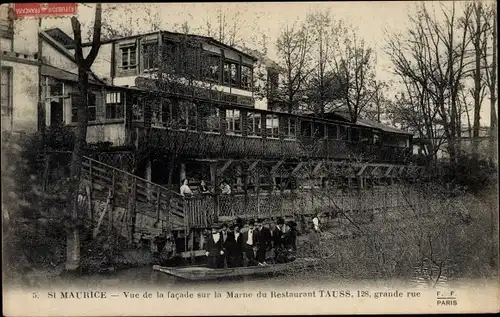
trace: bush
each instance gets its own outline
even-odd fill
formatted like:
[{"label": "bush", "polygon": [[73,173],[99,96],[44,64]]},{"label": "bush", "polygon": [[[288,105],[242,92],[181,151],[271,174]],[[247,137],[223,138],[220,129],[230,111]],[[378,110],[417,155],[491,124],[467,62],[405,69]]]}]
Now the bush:
[{"label": "bush", "polygon": [[477,156],[467,155],[460,155],[455,163],[446,162],[437,164],[437,168],[441,170],[441,178],[444,183],[452,184],[453,188],[458,186],[473,193],[478,193],[497,184],[498,180],[498,168],[494,163],[487,159],[481,158]]},{"label": "bush", "polygon": [[[348,222],[343,222],[340,226],[352,232],[350,237],[341,239],[333,230],[322,234],[319,250],[310,247],[307,237],[298,246],[299,256],[305,257],[319,254],[325,259],[319,269],[327,272],[329,276],[350,279],[380,279],[389,280],[395,278],[410,281],[416,274],[429,281],[431,285],[441,281],[438,277],[439,270],[447,278],[488,278],[495,274],[499,264],[494,261],[498,256],[498,221],[495,217],[496,213],[496,205],[491,203],[497,196],[496,191],[488,191],[488,195],[479,196],[470,194],[451,197],[439,187],[427,184],[407,192],[411,201],[417,201],[422,205],[412,208],[378,211],[371,222],[359,225],[360,230]],[[417,200],[415,195],[421,195]]]}]

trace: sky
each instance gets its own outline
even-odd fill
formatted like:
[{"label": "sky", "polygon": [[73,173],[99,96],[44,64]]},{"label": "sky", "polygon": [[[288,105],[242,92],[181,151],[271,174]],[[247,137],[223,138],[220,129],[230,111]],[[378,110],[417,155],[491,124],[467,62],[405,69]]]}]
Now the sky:
[{"label": "sky", "polygon": [[[332,17],[349,22],[356,31],[357,36],[364,39],[367,44],[373,48],[377,58],[376,77],[381,80],[389,80],[396,79],[390,70],[391,64],[384,50],[387,33],[392,34],[405,31],[409,25],[408,16],[415,12],[416,1],[375,1],[371,2],[357,1],[343,2],[337,1],[323,2],[289,2],[285,3],[271,2],[227,3],[139,3],[103,4],[103,18],[119,25],[131,20],[138,34],[150,31],[148,22],[148,12],[158,12],[161,29],[171,31],[180,31],[179,26],[186,22],[189,26],[191,33],[202,34],[206,28],[206,21],[216,21],[217,12],[221,9],[229,18],[236,17],[237,26],[242,26],[238,33],[238,38],[248,47],[259,48],[258,42],[264,33],[268,40],[268,57],[277,60],[275,45],[280,31],[285,25],[305,19],[306,14],[317,10],[331,10]],[[92,25],[95,4],[79,4],[79,19],[82,23],[84,29]],[[70,20],[66,19],[48,19],[43,21],[43,27],[52,27],[56,26],[72,35]],[[489,124],[489,101],[486,99],[481,115],[482,124]],[[452,2],[443,2],[446,6]],[[111,5],[116,8],[110,9]]]}]

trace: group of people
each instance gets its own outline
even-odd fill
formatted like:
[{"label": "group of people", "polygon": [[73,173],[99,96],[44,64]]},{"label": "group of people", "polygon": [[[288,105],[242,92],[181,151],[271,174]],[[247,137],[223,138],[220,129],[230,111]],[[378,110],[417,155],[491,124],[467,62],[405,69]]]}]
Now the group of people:
[{"label": "group of people", "polygon": [[[187,197],[195,195],[194,194],[193,190],[191,189],[189,185],[189,181],[187,179],[183,179],[182,184],[180,188],[180,193],[183,197]],[[221,182],[220,186],[219,186],[222,194],[226,194],[227,195],[231,194],[231,187],[225,180]],[[208,186],[204,180],[201,180],[200,185],[198,189],[200,194],[208,194],[211,192]]]},{"label": "group of people", "polygon": [[248,227],[243,231],[243,222],[239,219],[229,227],[225,224],[212,226],[211,231],[206,240],[206,254],[209,268],[217,268],[265,265],[269,263],[284,263],[292,260],[297,249],[296,244],[297,231],[295,222],[289,222],[286,226],[284,219],[278,218],[275,224],[270,224],[271,228],[263,223],[263,219],[251,220],[248,223]]}]

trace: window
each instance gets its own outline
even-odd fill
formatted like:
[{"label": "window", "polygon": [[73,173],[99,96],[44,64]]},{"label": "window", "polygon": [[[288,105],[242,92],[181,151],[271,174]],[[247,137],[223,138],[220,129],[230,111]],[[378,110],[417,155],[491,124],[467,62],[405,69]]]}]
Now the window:
[{"label": "window", "polygon": [[91,121],[96,121],[96,95],[92,93],[89,93],[88,96],[88,120]]},{"label": "window", "polygon": [[65,87],[64,83],[60,82],[51,82],[53,83],[49,84],[49,93],[51,98],[56,97],[64,97],[66,96]]},{"label": "window", "polygon": [[1,67],[1,76],[0,80],[1,88],[0,94],[1,108],[1,117],[7,117],[12,115],[12,100],[11,96],[12,80],[12,69],[8,67]]},{"label": "window", "polygon": [[231,110],[226,110],[227,134],[234,134],[241,135],[242,129],[241,131],[242,125],[242,119],[240,113],[240,111],[235,109],[229,109]]},{"label": "window", "polygon": [[296,125],[297,121],[296,118],[288,118],[288,128],[287,135],[286,133],[287,138],[291,139],[295,139],[296,137]]},{"label": "window", "polygon": [[158,67],[158,43],[156,42],[152,42],[148,43],[144,43],[143,46],[143,65],[144,71],[149,71],[153,70]]},{"label": "window", "polygon": [[203,131],[212,132],[220,132],[220,122],[219,109],[208,104],[201,104],[198,111],[200,120],[201,128]]},{"label": "window", "polygon": [[242,89],[251,90],[252,86],[252,68],[247,66],[242,66],[241,69],[241,87]]},{"label": "window", "polygon": [[311,129],[312,123],[313,122],[307,121],[302,121],[301,124],[301,136],[306,137],[311,137],[311,133],[312,127]]},{"label": "window", "polygon": [[248,135],[251,136],[261,136],[262,134],[261,119],[261,114],[259,113],[250,113],[249,111],[247,118]]},{"label": "window", "polygon": [[191,102],[187,102],[186,104],[187,114],[187,120],[188,118],[187,126],[188,130],[197,130],[197,108],[195,103]]},{"label": "window", "polygon": [[13,9],[8,6],[0,6],[0,37],[10,39],[14,38],[13,37]]},{"label": "window", "polygon": [[208,71],[207,78],[216,82],[220,82],[221,75],[220,72],[220,63],[221,57],[216,55],[209,55],[208,57],[207,55],[208,63],[207,61]]},{"label": "window", "polygon": [[184,101],[182,101],[177,104],[179,105],[172,104],[171,110],[172,116],[172,120],[174,124],[173,128],[183,130],[197,130],[197,108],[195,103]]},{"label": "window", "polygon": [[367,144],[371,144],[372,140],[372,134],[370,130],[366,129],[360,129],[360,141]]},{"label": "window", "polygon": [[132,102],[132,120],[137,121],[143,121],[144,119],[144,101],[142,97],[134,96]]},{"label": "window", "polygon": [[337,139],[338,137],[337,133],[338,131],[338,127],[337,125],[329,124],[327,126],[327,135],[328,139]]},{"label": "window", "polygon": [[136,45],[132,46],[121,47],[122,63],[122,68],[125,69],[135,69],[137,64],[136,47],[134,46]]},{"label": "window", "polygon": [[267,137],[270,138],[279,138],[279,118],[277,115],[269,114],[266,117],[266,125]]},{"label": "window", "polygon": [[161,99],[163,100],[159,100],[160,104],[159,109],[161,106],[161,123],[162,121],[164,127],[171,127],[172,123],[172,101],[168,99]]},{"label": "window", "polygon": [[271,69],[269,69],[268,72],[268,93],[270,94],[275,94],[279,84],[279,73]]},{"label": "window", "polygon": [[168,73],[174,73],[178,71],[179,69],[177,60],[179,56],[180,55],[176,53],[177,51],[177,47],[175,42],[167,40],[165,40],[162,44],[162,59],[160,67],[166,71]]},{"label": "window", "polygon": [[224,62],[224,79],[223,83],[227,85],[236,86],[237,86],[238,82],[237,77],[237,64],[230,62]]},{"label": "window", "polygon": [[122,93],[118,92],[112,92],[106,94],[106,119],[118,119],[123,118],[124,114],[123,112],[124,104],[122,98]]},{"label": "window", "polygon": [[350,129],[346,126],[340,126],[340,128],[339,133],[340,131],[339,138],[341,140],[348,140],[348,132],[349,134],[348,129]]},{"label": "window", "polygon": [[352,128],[351,131],[352,135],[351,133],[351,139],[349,139],[353,142],[358,142],[360,139],[360,132],[358,128]]},{"label": "window", "polygon": [[[89,122],[96,121],[96,95],[92,93],[88,93],[87,97],[88,113],[88,120]],[[74,101],[72,103],[72,111],[71,122],[76,123],[74,122],[78,122],[78,102]]]},{"label": "window", "polygon": [[325,125],[322,123],[315,122],[313,126],[314,127],[313,132],[313,136],[316,138],[323,138],[325,135]]}]

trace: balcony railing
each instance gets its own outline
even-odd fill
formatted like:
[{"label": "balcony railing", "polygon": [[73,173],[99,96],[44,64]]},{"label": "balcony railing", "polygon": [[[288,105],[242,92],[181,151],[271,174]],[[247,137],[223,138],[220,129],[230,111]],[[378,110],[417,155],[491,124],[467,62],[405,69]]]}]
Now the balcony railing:
[{"label": "balcony railing", "polygon": [[348,142],[343,140],[303,138],[293,139],[280,139],[257,137],[248,137],[218,133],[165,129],[139,129],[139,134],[135,135],[137,143],[145,142],[166,152],[183,154],[188,156],[206,158],[240,158],[299,159],[303,158],[318,159],[332,159],[339,160],[381,162],[404,162],[411,154],[411,149]]},{"label": "balcony railing", "polygon": [[220,91],[213,88],[214,84],[207,82],[206,85],[200,84],[201,87],[190,84],[185,84],[172,81],[166,82],[158,82],[157,80],[143,77],[138,77],[136,80],[136,85],[140,87],[158,89],[163,92],[182,97],[193,98],[203,100],[218,102],[224,102],[235,105],[250,107],[254,105],[254,98],[247,96],[232,94]]}]

